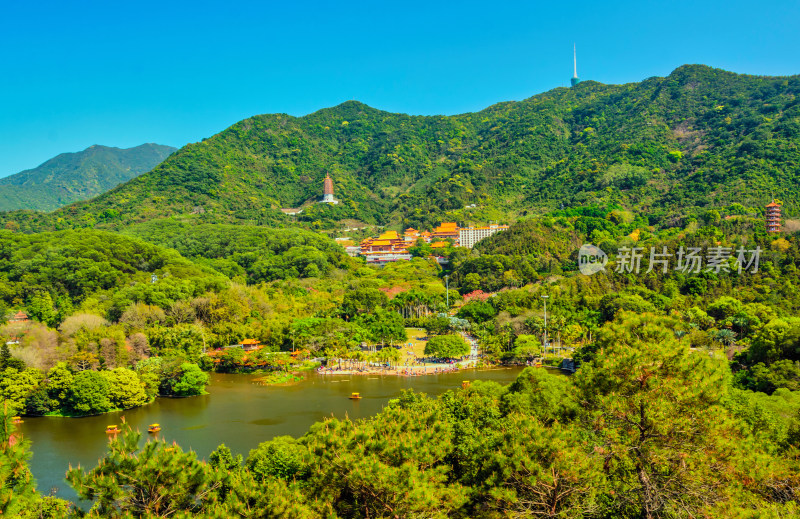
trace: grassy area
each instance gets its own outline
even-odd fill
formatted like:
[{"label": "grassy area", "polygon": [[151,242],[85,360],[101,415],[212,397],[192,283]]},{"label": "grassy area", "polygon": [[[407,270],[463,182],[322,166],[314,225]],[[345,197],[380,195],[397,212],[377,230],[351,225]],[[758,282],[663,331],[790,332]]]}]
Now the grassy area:
[{"label": "grassy area", "polygon": [[[425,337],[426,333],[424,329],[416,328],[406,328],[408,339],[402,350],[403,360],[408,361],[408,365],[416,358],[425,358],[424,350],[428,341],[418,340],[417,337]],[[423,366],[430,366],[441,367],[441,364],[431,363],[424,363]],[[409,349],[408,343],[412,344],[413,355],[409,355],[407,352]]]},{"label": "grassy area", "polygon": [[317,369],[321,365],[319,362],[315,362],[308,360],[306,360],[301,363],[292,365],[291,368],[294,371],[309,371]]},{"label": "grassy area", "polygon": [[427,341],[418,340],[417,337],[423,337],[427,335],[424,329],[416,328],[405,328],[408,339],[403,349],[404,354],[408,349],[407,343],[412,343],[412,348],[416,357],[424,357],[424,351]]},{"label": "grassy area", "polygon": [[280,371],[282,372],[274,372],[262,377],[255,379],[258,382],[264,385],[284,385],[293,384],[304,380],[305,376],[298,373],[286,372]]}]

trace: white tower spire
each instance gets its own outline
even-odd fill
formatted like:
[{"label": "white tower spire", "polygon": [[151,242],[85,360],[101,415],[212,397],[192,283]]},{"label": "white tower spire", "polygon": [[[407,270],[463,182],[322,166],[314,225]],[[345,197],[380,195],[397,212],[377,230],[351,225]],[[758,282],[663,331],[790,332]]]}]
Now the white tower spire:
[{"label": "white tower spire", "polygon": [[574,43],[573,45],[573,49],[574,67],[574,71],[573,78],[578,78],[577,71],[577,66],[576,51],[576,47]]},{"label": "white tower spire", "polygon": [[573,87],[579,83],[580,81],[577,74],[577,65],[576,50],[576,46],[577,45],[573,44],[573,56],[574,72],[570,82]]}]

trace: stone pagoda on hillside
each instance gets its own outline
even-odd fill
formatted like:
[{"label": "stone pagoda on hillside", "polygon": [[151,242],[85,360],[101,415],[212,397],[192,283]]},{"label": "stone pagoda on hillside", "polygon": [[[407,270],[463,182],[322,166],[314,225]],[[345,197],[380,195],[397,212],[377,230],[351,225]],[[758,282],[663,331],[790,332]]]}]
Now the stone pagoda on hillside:
[{"label": "stone pagoda on hillside", "polygon": [[320,202],[321,203],[337,204],[339,203],[334,197],[334,192],[333,181],[327,173],[323,183],[323,197]]}]

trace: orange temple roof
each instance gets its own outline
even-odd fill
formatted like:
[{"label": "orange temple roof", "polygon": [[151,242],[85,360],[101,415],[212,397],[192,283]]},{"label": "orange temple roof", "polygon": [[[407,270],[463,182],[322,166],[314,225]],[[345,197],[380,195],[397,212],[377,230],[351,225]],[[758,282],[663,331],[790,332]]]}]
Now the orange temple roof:
[{"label": "orange temple roof", "polygon": [[381,240],[398,240],[400,239],[398,233],[395,231],[386,231],[380,235],[378,239]]},{"label": "orange temple roof", "polygon": [[458,228],[456,222],[444,222],[433,231],[437,233],[452,232],[457,232]]}]

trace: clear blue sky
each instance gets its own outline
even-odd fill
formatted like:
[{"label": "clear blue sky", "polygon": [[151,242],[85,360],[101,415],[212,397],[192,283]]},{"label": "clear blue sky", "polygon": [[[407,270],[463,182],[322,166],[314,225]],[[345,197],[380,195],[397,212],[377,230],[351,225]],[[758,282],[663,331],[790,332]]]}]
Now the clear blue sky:
[{"label": "clear blue sky", "polygon": [[170,2],[93,2],[74,0],[70,2],[3,2],[0,18],[0,177],[35,166],[61,152],[78,151],[94,144],[127,147],[151,141],[178,147],[214,134],[252,114],[282,112],[300,116],[353,98],[384,110],[414,114],[451,114],[479,110],[495,102],[522,99],[568,83],[572,72],[572,43],[577,43],[579,76],[607,83],[625,83],[665,75],[684,63],[702,63],[742,73],[774,75],[800,74],[800,1],[690,1],[656,2],[598,1],[546,2],[528,1],[278,2],[212,1]]}]

